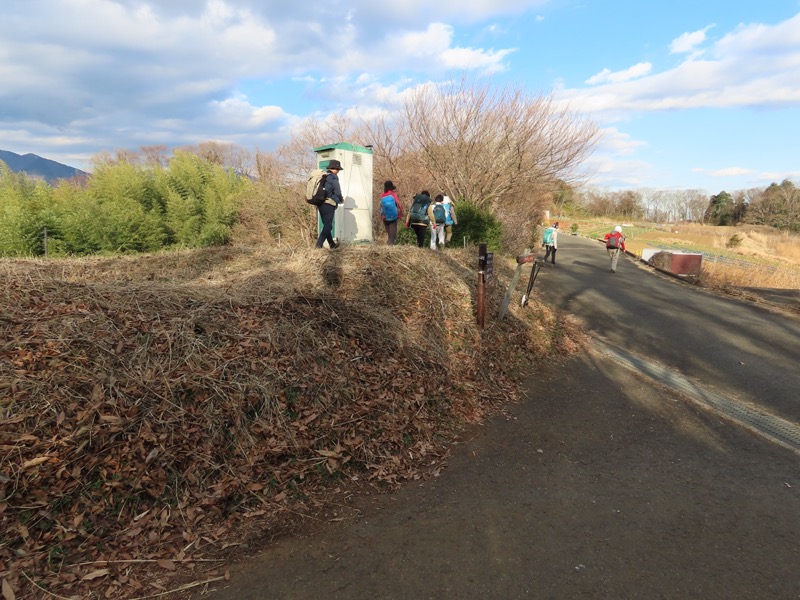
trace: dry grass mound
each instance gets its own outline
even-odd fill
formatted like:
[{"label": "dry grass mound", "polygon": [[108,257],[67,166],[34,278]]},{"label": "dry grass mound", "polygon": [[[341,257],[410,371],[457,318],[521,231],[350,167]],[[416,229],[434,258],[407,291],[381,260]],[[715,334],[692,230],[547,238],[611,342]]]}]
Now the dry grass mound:
[{"label": "dry grass mound", "polygon": [[495,318],[514,264],[496,258],[494,281],[488,288],[486,328],[475,327],[476,253],[460,250],[439,253],[407,247],[364,247],[333,251],[227,248],[130,258],[0,262],[0,457],[0,576],[4,598],[144,598],[221,577],[218,566],[249,535],[270,536],[285,531],[295,515],[313,515],[343,485],[368,485],[384,489],[440,470],[448,447],[465,423],[474,423],[519,397],[519,378],[539,357],[576,348],[579,334],[535,302],[522,310],[517,301],[502,323]]}]

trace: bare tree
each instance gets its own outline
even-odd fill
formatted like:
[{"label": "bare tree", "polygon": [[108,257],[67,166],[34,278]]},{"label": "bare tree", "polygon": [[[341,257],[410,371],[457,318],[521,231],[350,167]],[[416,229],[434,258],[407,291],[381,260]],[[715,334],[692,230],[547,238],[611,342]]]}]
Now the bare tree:
[{"label": "bare tree", "polygon": [[477,84],[462,79],[442,88],[430,85],[419,88],[407,96],[399,115],[388,116],[371,127],[375,145],[390,164],[412,157],[425,178],[437,189],[454,198],[465,198],[479,205],[495,208],[507,202],[528,202],[554,190],[559,180],[573,182],[576,167],[589,155],[597,138],[596,125],[578,117],[566,107],[559,106],[551,96],[532,96],[520,89],[493,89],[487,84]]},{"label": "bare tree", "polygon": [[398,114],[388,115],[368,125],[382,166],[402,175],[403,183],[430,189],[492,210],[505,226],[508,242],[516,245],[527,241],[531,230],[539,223],[544,208],[552,202],[561,182],[568,183],[576,181],[577,167],[592,151],[598,135],[597,127],[556,102],[552,96],[531,95],[520,89],[494,89],[488,83],[479,84],[463,79],[442,87],[431,85],[420,87],[407,95]]}]

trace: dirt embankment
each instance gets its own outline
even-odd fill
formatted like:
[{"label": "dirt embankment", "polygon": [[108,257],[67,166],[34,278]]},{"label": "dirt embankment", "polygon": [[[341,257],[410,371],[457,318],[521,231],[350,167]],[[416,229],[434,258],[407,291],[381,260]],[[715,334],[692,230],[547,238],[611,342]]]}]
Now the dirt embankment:
[{"label": "dirt embankment", "polygon": [[517,397],[520,377],[537,358],[577,348],[581,334],[534,301],[522,310],[517,297],[503,322],[495,319],[514,264],[496,258],[494,281],[488,288],[486,328],[475,326],[476,255],[463,249],[438,253],[409,247],[365,247],[333,251],[227,248],[132,258],[0,262],[4,282],[0,305],[0,570],[4,597],[141,597],[225,576],[216,568],[242,545],[290,531],[297,515],[312,516],[328,503],[342,500],[345,488],[365,486],[388,490],[403,481],[428,476],[441,468],[450,443],[464,424],[477,422]]}]

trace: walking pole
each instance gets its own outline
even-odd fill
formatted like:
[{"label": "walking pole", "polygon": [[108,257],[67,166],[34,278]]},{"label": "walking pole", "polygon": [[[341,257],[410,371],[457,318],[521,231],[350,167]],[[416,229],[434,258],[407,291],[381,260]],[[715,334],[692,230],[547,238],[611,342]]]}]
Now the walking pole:
[{"label": "walking pole", "polygon": [[521,302],[521,306],[525,307],[527,304],[537,276],[540,269],[540,265],[538,261],[534,257],[531,273],[527,290],[525,295],[523,295]]}]

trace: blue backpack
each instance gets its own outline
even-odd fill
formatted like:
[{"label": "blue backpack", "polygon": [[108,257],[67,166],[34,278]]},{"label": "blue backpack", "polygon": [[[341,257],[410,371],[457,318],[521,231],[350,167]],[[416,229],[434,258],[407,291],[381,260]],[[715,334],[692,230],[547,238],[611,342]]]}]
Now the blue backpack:
[{"label": "blue backpack", "polygon": [[380,212],[386,222],[392,222],[398,220],[398,212],[394,197],[390,194],[381,197]]},{"label": "blue backpack", "polygon": [[543,243],[546,245],[552,245],[553,243],[553,237],[554,229],[553,227],[549,227],[545,230],[543,238]]},{"label": "blue backpack", "polygon": [[440,203],[436,203],[433,208],[433,212],[436,224],[445,224],[446,220],[445,206]]}]

